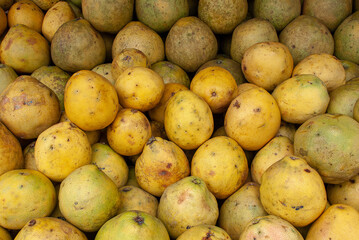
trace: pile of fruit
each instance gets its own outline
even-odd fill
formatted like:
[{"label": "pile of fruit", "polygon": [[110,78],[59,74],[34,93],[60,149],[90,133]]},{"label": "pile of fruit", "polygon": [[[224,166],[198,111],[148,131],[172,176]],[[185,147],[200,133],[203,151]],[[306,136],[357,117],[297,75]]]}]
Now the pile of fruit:
[{"label": "pile of fruit", "polygon": [[267,239],[285,240],[359,239],[359,0],[67,0],[0,0],[0,240],[51,239],[140,240]]}]

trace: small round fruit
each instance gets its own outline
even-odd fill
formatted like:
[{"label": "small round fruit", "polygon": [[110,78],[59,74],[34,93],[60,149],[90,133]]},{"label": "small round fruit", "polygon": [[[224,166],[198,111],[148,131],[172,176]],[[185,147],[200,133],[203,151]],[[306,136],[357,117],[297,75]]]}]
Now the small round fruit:
[{"label": "small round fruit", "polygon": [[147,213],[140,211],[127,211],[120,214],[106,222],[99,230],[96,235],[95,240],[105,240],[109,239],[114,240],[141,240],[146,239],[167,240],[171,240],[165,226],[159,219]]},{"label": "small round fruit", "polygon": [[9,27],[12,27],[18,24],[22,24],[40,33],[41,33],[42,29],[42,25],[44,17],[44,13],[43,12],[33,1],[27,0],[19,0],[21,1],[16,1],[11,7],[8,12],[8,23]]},{"label": "small round fruit", "polygon": [[348,181],[344,182],[340,184],[328,184],[327,189],[328,201],[332,204],[344,204],[349,205],[359,211],[359,174]]},{"label": "small round fruit", "polygon": [[281,123],[281,117],[279,108],[274,98],[264,89],[253,84],[247,89],[240,93],[231,103],[226,112],[224,120],[224,125],[227,135],[237,141],[243,149],[251,151],[258,150],[262,147],[276,135]]},{"label": "small round fruit", "polygon": [[0,116],[1,120],[15,136],[25,139],[33,139],[38,137],[40,133],[59,121],[60,115],[60,106],[58,98],[52,90],[36,79],[27,75],[20,76],[4,90],[0,97]]},{"label": "small round fruit", "polygon": [[55,189],[52,183],[45,175],[38,171],[27,169],[21,169],[17,170],[12,170],[7,172],[0,176],[0,225],[6,228],[15,230],[20,229],[30,220],[37,217],[44,217],[49,216],[55,207],[56,203],[56,194]]},{"label": "small round fruit", "polygon": [[54,181],[60,182],[66,178],[71,172],[79,167],[91,163],[91,147],[86,134],[72,123],[68,122],[60,122],[43,131],[36,140],[35,149],[36,168]]},{"label": "small round fruit", "polygon": [[86,235],[74,226],[66,221],[58,218],[52,217],[42,217],[40,218],[35,218],[28,221],[24,227],[20,230],[16,236],[15,240],[20,240],[35,239],[42,240],[54,238],[60,239],[83,240],[87,240]]},{"label": "small round fruit", "polygon": [[107,129],[107,139],[111,148],[121,155],[128,156],[133,156],[142,152],[144,146],[147,141],[152,135],[149,121],[146,116],[142,112],[135,109],[125,108],[119,111],[115,119],[112,123]]},{"label": "small round fruit", "polygon": [[179,66],[171,62],[167,61],[161,61],[151,65],[151,69],[158,73],[162,78],[165,84],[170,83],[176,83],[181,84],[189,88],[190,84],[190,80],[187,73]]},{"label": "small round fruit", "polygon": [[287,46],[281,43],[277,42],[264,42],[255,44],[246,50],[243,56],[241,64],[242,70],[245,77],[248,81],[257,85],[258,86],[262,87],[268,91],[272,91],[276,86],[291,76],[293,68],[293,59],[289,50]]},{"label": "small round fruit", "polygon": [[202,179],[217,199],[225,199],[239,189],[244,183],[248,175],[248,163],[244,152],[235,140],[225,136],[219,136],[210,139],[203,143],[196,151],[191,162],[191,175],[196,176]]},{"label": "small round fruit", "polygon": [[326,86],[321,79],[311,74],[304,74],[302,75],[297,75],[284,81],[275,88],[272,94],[278,104],[281,114],[283,120],[289,123],[301,124],[310,118],[324,113],[326,112],[330,99]]},{"label": "small round fruit", "polygon": [[325,187],[323,181],[317,171],[310,167],[304,159],[293,156],[287,156],[278,161],[266,170],[262,176],[262,182],[260,186],[260,195],[263,206],[267,213],[281,217],[297,227],[303,227],[315,221],[324,210],[327,202],[327,197]]},{"label": "small round fruit", "polygon": [[164,124],[166,133],[169,139],[175,143],[180,147],[187,150],[195,149],[211,137],[214,129],[214,124],[213,115],[209,106],[203,99],[190,90],[183,90],[176,93],[168,102],[165,111]]},{"label": "small round fruit", "polygon": [[118,190],[114,182],[96,166],[92,164],[87,164],[76,169],[61,182],[58,198],[60,210],[66,220],[81,230],[88,232],[94,232],[99,230],[104,223],[116,215],[119,205],[119,200]]},{"label": "small round fruit", "polygon": [[95,72],[88,70],[81,70],[72,75],[67,82],[64,94],[64,106],[67,117],[80,128],[86,131],[91,131],[103,129],[110,125],[115,118],[119,108],[118,98],[115,87],[105,78]]},{"label": "small round fruit", "polygon": [[340,86],[346,84],[345,77],[345,71],[343,66],[339,60],[334,56],[330,54],[323,53],[319,54],[313,54],[308,56],[302,60],[297,64],[293,70],[292,76],[295,76],[303,74],[312,74],[316,76],[322,80],[329,91],[331,91]]},{"label": "small round fruit", "polygon": [[24,166],[24,161],[22,149],[20,144],[17,138],[8,130],[4,124],[0,122],[0,176],[6,172],[11,170],[23,168]]},{"label": "small round fruit", "polygon": [[232,96],[237,88],[237,84],[234,78],[229,71],[221,67],[214,66],[212,67],[208,67],[198,72],[193,78],[190,85],[190,89],[196,94],[201,97],[207,102],[211,109],[212,113],[222,113],[226,111],[228,106],[232,100]]},{"label": "small round fruit", "polygon": [[143,112],[147,111],[155,107],[159,102],[163,94],[164,90],[164,83],[162,77],[154,71],[148,68],[144,67],[132,67],[126,69],[117,79],[115,85],[118,95],[121,106],[127,108],[131,108],[139,110]]}]

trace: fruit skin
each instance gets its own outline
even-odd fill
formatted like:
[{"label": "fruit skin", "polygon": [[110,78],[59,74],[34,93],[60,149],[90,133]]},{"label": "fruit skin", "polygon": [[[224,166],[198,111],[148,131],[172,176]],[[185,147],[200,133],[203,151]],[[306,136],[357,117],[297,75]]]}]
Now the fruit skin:
[{"label": "fruit skin", "polygon": [[91,24],[97,31],[115,34],[121,30],[126,24],[132,20],[134,7],[134,0],[82,0],[81,5],[84,18],[90,22]]},{"label": "fruit skin", "polygon": [[44,240],[53,238],[62,239],[84,240],[88,240],[84,233],[69,223],[63,220],[57,218],[51,217],[42,217],[40,218],[35,218],[28,221],[24,227],[19,231],[14,240],[28,240],[33,239]]},{"label": "fruit skin", "polygon": [[261,178],[263,174],[271,165],[280,160],[284,157],[289,155],[293,155],[294,153],[293,145],[292,141],[288,138],[283,136],[277,136],[271,140],[257,152],[254,158],[251,163],[251,176],[254,182],[261,184]]},{"label": "fruit skin", "polygon": [[170,185],[186,177],[190,174],[190,166],[187,158],[183,150],[174,143],[163,139],[159,137],[151,137],[145,145],[141,154],[135,164],[135,172],[137,181],[141,188],[153,195],[159,197],[163,194],[164,190]]},{"label": "fruit skin", "polygon": [[70,173],[79,167],[91,163],[91,147],[86,134],[72,123],[68,122],[60,122],[48,128],[40,134],[35,143],[35,156],[37,169],[54,181],[59,182],[63,181]]},{"label": "fruit skin", "polygon": [[0,172],[0,176],[8,171],[16,169],[19,169],[24,167],[24,159],[22,149],[20,144],[17,138],[8,130],[4,124],[0,122]]},{"label": "fruit skin", "polygon": [[163,41],[161,37],[153,30],[139,21],[132,21],[127,24],[117,33],[115,38],[113,42],[112,51],[112,57],[114,58],[123,50],[127,48],[135,48],[143,52],[146,56],[151,64],[164,60],[165,56],[165,50]]},{"label": "fruit skin", "polygon": [[149,0],[136,0],[135,5],[136,15],[139,20],[140,21],[154,30],[159,33],[168,32],[170,29],[177,20],[183,17],[187,17],[189,14],[189,5],[188,1],[184,0],[178,0],[174,1],[170,0],[159,0],[155,1]]},{"label": "fruit skin", "polygon": [[106,53],[105,44],[102,37],[91,25],[87,20],[79,18],[77,19],[71,20],[63,24],[55,33],[51,42],[51,56],[55,65],[66,71],[73,73],[82,70],[89,70],[105,61]]},{"label": "fruit skin", "polygon": [[59,100],[61,111],[64,111],[64,95],[65,87],[67,82],[70,77],[70,75],[58,67],[56,66],[42,66],[34,71],[31,75],[31,76],[35,78],[51,89],[56,95]]},{"label": "fruit skin", "polygon": [[216,37],[208,25],[198,18],[194,16],[184,17],[178,20],[172,27],[168,33],[165,43],[165,51],[168,61],[172,62],[178,65],[187,72],[194,72],[204,63],[215,58],[218,50],[218,45]]},{"label": "fruit skin", "polygon": [[5,229],[0,226],[0,239],[3,240],[12,240],[12,238],[9,232]]},{"label": "fruit skin", "polygon": [[167,104],[170,98],[173,97],[176,92],[184,90],[188,90],[188,89],[185,85],[178,83],[166,83],[164,87],[164,92],[159,103],[153,108],[148,111],[149,115],[151,119],[159,122],[162,124],[164,123],[164,119],[165,111]]},{"label": "fruit skin", "polygon": [[346,84],[341,86],[340,86],[330,92],[330,101],[327,109],[327,113],[336,114],[344,114],[353,117],[353,112],[355,103],[356,103],[359,98],[359,85],[357,84]]},{"label": "fruit skin", "polygon": [[234,78],[230,72],[223,68],[215,66],[211,66],[204,69],[200,71],[193,77],[190,85],[190,89],[196,94],[201,97],[207,102],[211,109],[212,113],[221,113],[225,112],[232,99],[233,94],[237,88],[237,84]]},{"label": "fruit skin", "polygon": [[13,4],[14,0],[1,0],[0,3],[0,8],[2,8],[4,10],[8,10]]},{"label": "fruit skin", "polygon": [[281,43],[277,42],[261,42],[253,45],[244,52],[243,58],[241,64],[242,70],[245,77],[247,81],[256,84],[256,85],[265,89],[268,91],[272,91],[276,86],[291,76],[293,68],[293,59],[289,50],[287,46]]},{"label": "fruit skin", "polygon": [[231,34],[234,28],[244,20],[247,14],[248,10],[248,5],[247,1],[243,0],[227,1],[220,1],[202,0],[198,2],[198,17],[209,26],[214,33],[219,34]]},{"label": "fruit skin", "polygon": [[260,198],[263,206],[267,213],[280,217],[289,222],[296,227],[301,227],[306,226],[315,221],[324,210],[327,202],[326,190],[323,181],[317,171],[310,167],[304,159],[291,155],[283,158],[272,165],[266,170],[262,176],[262,182],[260,186]]},{"label": "fruit skin", "polygon": [[313,16],[321,20],[328,28],[332,32],[334,32],[341,22],[352,13],[353,1],[351,0],[323,0],[307,1],[303,2],[302,11],[303,14]]},{"label": "fruit skin", "polygon": [[106,222],[96,234],[95,240],[104,240],[108,239],[117,240],[138,240],[147,239],[166,240],[170,240],[168,233],[163,223],[157,218],[147,213],[139,211],[127,211],[120,214]]},{"label": "fruit skin", "polygon": [[46,12],[44,17],[43,20],[41,30],[42,28],[42,33],[46,38],[49,42],[51,42],[54,35],[61,25],[67,22],[76,18],[75,14],[72,9],[70,5],[65,1],[62,1],[58,2],[47,11]]},{"label": "fruit skin", "polygon": [[171,62],[167,61],[160,61],[156,63],[151,65],[151,69],[158,73],[162,78],[165,84],[170,83],[176,83],[181,84],[188,88],[189,88],[190,84],[190,80],[187,73],[180,67],[177,65]]},{"label": "fruit skin", "polygon": [[16,72],[21,73],[31,73],[35,70],[42,66],[49,65],[50,61],[50,48],[49,44],[45,38],[41,34],[30,28],[24,25],[20,24],[10,28],[1,43],[0,48],[0,57],[1,63],[8,65],[13,68]]},{"label": "fruit skin", "polygon": [[248,84],[249,88],[240,93],[237,97],[233,99],[225,114],[224,125],[227,135],[237,141],[242,148],[249,151],[258,150],[262,147],[275,136],[280,126],[281,118],[279,108],[274,98],[264,89],[253,84]]},{"label": "fruit skin", "polygon": [[289,123],[300,124],[312,117],[325,113],[327,109],[330,99],[327,88],[322,80],[317,76],[310,74],[300,74],[288,79],[284,81],[275,88],[272,94],[278,104],[281,114],[281,119]]},{"label": "fruit skin", "polygon": [[150,67],[150,64],[147,57],[146,56],[143,52],[135,48],[127,48],[122,50],[119,54],[115,56],[111,64],[111,72],[115,82],[116,82],[118,78],[127,68],[139,66],[144,67]]},{"label": "fruit skin", "polygon": [[16,137],[27,139],[37,138],[41,132],[59,121],[60,115],[60,106],[59,101],[54,92],[36,79],[28,75],[20,76],[6,88],[0,97],[0,119]]},{"label": "fruit skin", "polygon": [[323,114],[309,119],[300,126],[297,130],[294,137],[294,154],[299,157],[304,158],[310,166],[317,170],[325,183],[338,184],[347,181],[351,178],[359,173],[359,145],[359,123],[352,118],[345,115]]},{"label": "fruit skin", "polygon": [[213,194],[207,189],[205,182],[199,178],[194,176],[190,176],[180,180],[166,188],[159,202],[157,214],[158,218],[163,222],[167,229],[171,238],[176,238],[188,229],[199,224],[204,224],[215,225],[219,214],[217,201]]},{"label": "fruit skin", "polygon": [[121,155],[126,156],[133,156],[141,153],[148,139],[151,137],[152,133],[149,120],[147,118],[144,113],[135,109],[128,108],[124,108],[119,111],[115,119],[107,129],[107,139],[111,148]]},{"label": "fruit skin", "polygon": [[61,183],[58,197],[60,210],[66,219],[68,221],[81,230],[88,232],[94,232],[99,230],[104,223],[116,215],[119,205],[119,197],[117,188],[114,182],[104,173],[91,163],[78,168],[72,172],[69,176],[64,179]]},{"label": "fruit skin", "polygon": [[354,78],[359,77],[359,65],[353,62],[346,60],[340,60],[345,70],[345,78],[346,82]]},{"label": "fruit skin", "polygon": [[3,34],[7,28],[8,24],[7,16],[4,10],[4,8],[3,10],[0,6],[1,10],[0,8],[0,36],[3,35]]},{"label": "fruit skin", "polygon": [[42,25],[44,17],[44,13],[43,12],[34,2],[35,1],[27,0],[22,0],[18,1],[12,5],[8,12],[8,27],[12,27],[18,24],[22,24],[40,33],[41,35],[42,29]]},{"label": "fruit skin", "polygon": [[262,240],[268,239],[285,240],[303,240],[302,236],[294,226],[287,221],[277,216],[273,215],[269,215],[265,216],[260,216],[255,218],[248,222],[238,240],[249,240],[253,239]]},{"label": "fruit skin", "polygon": [[0,76],[1,80],[0,85],[0,94],[4,91],[7,86],[15,80],[18,76],[14,70],[11,67],[4,64],[0,64]]},{"label": "fruit skin", "polygon": [[306,57],[297,64],[293,70],[292,75],[293,76],[304,74],[312,74],[316,76],[322,80],[329,91],[333,90],[340,86],[344,85],[346,83],[345,78],[345,71],[343,66],[339,60],[334,56],[330,54],[324,53],[320,53],[318,54],[312,54]]},{"label": "fruit skin", "polygon": [[326,26],[316,18],[308,15],[300,15],[292,21],[280,32],[279,37],[279,41],[284,44],[288,47],[292,55],[294,64],[295,65],[306,57],[312,54],[321,53],[334,54],[334,40],[332,35]]},{"label": "fruit skin", "polygon": [[356,11],[345,19],[337,28],[334,34],[335,49],[334,54],[336,57],[342,60],[348,60],[353,62],[359,65],[359,54],[358,49],[356,43],[358,42],[359,36],[358,32],[359,26],[359,12]]},{"label": "fruit skin", "polygon": [[30,220],[37,217],[45,217],[50,215],[56,204],[56,194],[55,189],[52,183],[45,175],[38,171],[27,169],[20,169],[16,170],[12,170],[5,173],[0,176],[0,197],[2,200],[0,204],[0,225],[8,229],[19,230]]},{"label": "fruit skin", "polygon": [[139,110],[145,112],[155,107],[159,102],[163,94],[164,90],[164,83],[162,77],[154,71],[149,68],[139,66],[128,68],[118,77],[115,84],[115,88],[117,92],[120,104],[126,108],[131,108]]},{"label": "fruit skin", "polygon": [[211,137],[214,127],[213,115],[207,103],[200,97],[191,91],[189,90],[183,90],[178,92],[172,97],[168,101],[165,111],[164,124],[168,138],[175,143],[181,148],[187,150],[195,149]]},{"label": "fruit skin", "polygon": [[357,239],[359,235],[359,231],[358,227],[359,221],[359,212],[352,207],[345,204],[334,204],[329,207],[311,226],[307,235],[306,240],[322,240],[331,238],[334,239]]},{"label": "fruit skin", "polygon": [[267,214],[264,209],[260,200],[259,188],[259,184],[252,182],[248,182],[239,189],[225,200],[222,205],[220,209],[219,215],[218,226],[222,228],[229,234],[232,239],[238,239],[240,235],[244,229],[246,224],[252,219],[256,217],[268,215]]},{"label": "fruit skin", "polygon": [[231,239],[227,232],[218,226],[205,224],[199,224],[201,225],[194,226],[187,230],[179,236],[176,240],[189,240],[206,239],[210,238],[212,240],[229,240]]},{"label": "fruit skin", "polygon": [[32,0],[35,4],[39,6],[42,10],[46,10],[45,11],[49,9],[58,2],[61,0]]},{"label": "fruit skin", "polygon": [[119,188],[125,185],[128,179],[128,172],[129,170],[124,158],[120,155],[115,152],[109,145],[102,143],[96,143],[91,146],[92,150],[92,158],[91,162],[97,166],[101,170],[116,184],[117,188]]},{"label": "fruit skin", "polygon": [[278,36],[276,31],[273,25],[267,20],[259,18],[252,18],[238,25],[234,30],[232,34],[230,49],[230,55],[232,59],[240,63],[242,62],[243,55],[248,48],[257,43],[262,42],[278,42]]},{"label": "fruit skin", "polygon": [[327,189],[328,201],[332,204],[345,204],[350,206],[354,208],[358,211],[359,211],[359,174],[348,181],[344,182],[340,184],[329,184],[327,185]]},{"label": "fruit skin", "polygon": [[155,217],[156,217],[157,214],[158,202],[157,198],[139,187],[133,186],[124,186],[118,189],[119,192],[120,202],[120,204],[117,214],[131,210],[135,210],[145,212]]},{"label": "fruit skin", "polygon": [[95,72],[88,70],[80,70],[72,75],[68,80],[65,87],[64,96],[64,106],[67,117],[80,128],[86,131],[93,131],[103,129],[112,123],[115,118],[120,107],[115,87],[105,78]]},{"label": "fruit skin", "polygon": [[244,151],[235,140],[225,136],[219,136],[217,137],[213,137],[202,144],[196,151],[191,161],[191,175],[201,178],[206,184],[208,188],[214,195],[218,199],[225,199],[231,195],[243,185],[248,175],[248,163]]},{"label": "fruit skin", "polygon": [[301,14],[301,5],[300,0],[279,0],[275,1],[267,0],[254,0],[253,13],[254,17],[259,18],[265,19],[269,20],[274,27],[279,32],[293,20]]}]

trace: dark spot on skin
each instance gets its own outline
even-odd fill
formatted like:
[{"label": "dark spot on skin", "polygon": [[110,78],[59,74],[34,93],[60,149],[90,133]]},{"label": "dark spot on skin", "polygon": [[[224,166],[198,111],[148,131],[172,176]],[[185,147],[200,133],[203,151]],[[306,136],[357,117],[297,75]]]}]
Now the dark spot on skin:
[{"label": "dark spot on skin", "polygon": [[133,113],[137,113],[139,111],[136,109],[131,109],[132,114]]},{"label": "dark spot on skin", "polygon": [[126,187],[122,189],[122,192],[129,192],[131,189],[131,187]]},{"label": "dark spot on skin", "polygon": [[128,75],[131,75],[132,72],[129,72]]},{"label": "dark spot on skin", "polygon": [[35,38],[30,38],[25,41],[31,45],[37,44],[35,43],[37,42]]},{"label": "dark spot on skin", "polygon": [[212,169],[209,174],[210,176],[214,176],[215,174],[215,173]]},{"label": "dark spot on skin", "polygon": [[168,175],[169,172],[165,170],[163,170],[159,172],[160,177],[161,176]]},{"label": "dark spot on skin", "polygon": [[20,185],[19,189],[20,187],[20,189],[23,188],[23,185]]},{"label": "dark spot on skin", "polygon": [[77,200],[75,203],[74,201],[74,205],[78,205],[78,204]]},{"label": "dark spot on skin", "polygon": [[71,140],[68,138],[67,141],[68,142]]},{"label": "dark spot on skin", "polygon": [[20,10],[21,9],[19,5],[16,9],[16,10]]},{"label": "dark spot on skin", "polygon": [[136,216],[134,219],[134,220],[137,224],[142,225],[144,222],[144,218],[140,216]]},{"label": "dark spot on skin", "polygon": [[187,224],[186,229],[190,229],[192,227],[188,225]]},{"label": "dark spot on skin", "polygon": [[53,150],[54,149],[53,145],[50,145],[50,150]]},{"label": "dark spot on skin", "polygon": [[210,232],[212,231],[209,231],[205,234],[207,235],[201,239],[204,240],[211,240],[212,238],[210,237],[215,235],[212,233]]},{"label": "dark spot on skin", "polygon": [[261,109],[260,108],[256,108],[252,110],[255,112],[261,112]]},{"label": "dark spot on skin", "polygon": [[260,219],[256,220],[256,221],[251,224],[254,225],[255,225],[259,223],[260,221]]},{"label": "dark spot on skin", "polygon": [[50,232],[53,232],[53,229],[50,229]]},{"label": "dark spot on skin", "polygon": [[308,152],[306,151],[302,148],[301,149],[300,147],[299,152],[302,156],[307,156]]},{"label": "dark spot on skin", "polygon": [[212,92],[211,96],[212,94],[212,97],[214,97],[216,96],[216,92]]},{"label": "dark spot on skin", "polygon": [[247,69],[245,65],[243,65],[243,70],[246,71]]},{"label": "dark spot on skin", "polygon": [[282,205],[286,207],[287,206],[284,202],[280,201],[279,201]]},{"label": "dark spot on skin", "polygon": [[32,219],[28,224],[28,226],[34,226],[36,224],[36,220],[34,219]]},{"label": "dark spot on skin", "polygon": [[309,173],[312,172],[308,169],[304,169],[305,172]]},{"label": "dark spot on skin", "polygon": [[296,46],[294,45],[291,46],[294,50]]},{"label": "dark spot on skin", "polygon": [[237,99],[234,104],[232,105],[238,109],[239,107],[240,109],[240,104]]},{"label": "dark spot on skin", "polygon": [[304,207],[302,206],[292,206],[293,209],[298,210],[302,209]]},{"label": "dark spot on skin", "polygon": [[290,156],[290,159],[295,160],[299,158],[293,157],[295,156]]},{"label": "dark spot on skin", "polygon": [[168,163],[166,167],[167,168],[171,168],[172,164],[173,163]]},{"label": "dark spot on skin", "polygon": [[338,209],[346,209],[342,206],[337,206]]},{"label": "dark spot on skin", "polygon": [[128,61],[131,59],[131,56],[126,56],[121,60]]},{"label": "dark spot on skin", "polygon": [[348,180],[350,181],[350,183],[354,184],[355,182],[355,180],[353,179]]},{"label": "dark spot on skin", "polygon": [[199,179],[196,178],[192,180],[193,183],[198,185],[202,183],[201,182]]}]

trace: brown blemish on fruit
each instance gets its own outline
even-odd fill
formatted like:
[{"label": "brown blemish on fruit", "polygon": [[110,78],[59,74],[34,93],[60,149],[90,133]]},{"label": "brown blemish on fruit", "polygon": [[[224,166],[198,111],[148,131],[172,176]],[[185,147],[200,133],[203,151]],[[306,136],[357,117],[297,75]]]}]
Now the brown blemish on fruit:
[{"label": "brown blemish on fruit", "polygon": [[13,39],[9,39],[8,43],[7,44],[4,49],[4,50],[8,50],[13,42]]},{"label": "brown blemish on fruit", "polygon": [[302,148],[301,149],[300,147],[299,152],[302,156],[307,156],[308,154],[309,153]]},{"label": "brown blemish on fruit", "polygon": [[34,226],[36,224],[36,220],[34,219],[32,219],[28,224],[28,226]]},{"label": "brown blemish on fruit", "polygon": [[212,94],[212,97],[215,97],[217,95],[216,92],[212,92],[211,96]]},{"label": "brown blemish on fruit", "polygon": [[354,184],[356,181],[353,179],[348,180],[350,181],[350,183]]},{"label": "brown blemish on fruit", "polygon": [[25,41],[31,45],[37,44],[35,43],[37,42],[35,38],[30,38]]},{"label": "brown blemish on fruit", "polygon": [[172,164],[173,163],[168,163],[166,166],[166,168],[171,168]]},{"label": "brown blemish on fruit", "polygon": [[180,204],[187,198],[188,194],[188,192],[186,191],[182,193],[179,197],[177,203]]},{"label": "brown blemish on fruit", "polygon": [[121,190],[123,192],[129,192],[131,189],[131,187],[126,187]]},{"label": "brown blemish on fruit", "polygon": [[287,207],[287,206],[284,202],[280,201],[279,201],[283,206]]},{"label": "brown blemish on fruit", "polygon": [[163,170],[159,172],[159,175],[162,176],[169,175],[169,172],[165,170]]},{"label": "brown blemish on fruit", "polygon": [[338,209],[345,209],[345,207],[343,206],[337,206]]},{"label": "brown blemish on fruit", "polygon": [[309,173],[312,172],[308,169],[304,169],[305,172]]},{"label": "brown blemish on fruit", "polygon": [[134,218],[134,220],[137,224],[142,225],[144,222],[144,218],[138,215]]},{"label": "brown blemish on fruit", "polygon": [[215,174],[215,173],[212,169],[209,174],[210,176],[214,176]]},{"label": "brown blemish on fruit", "polygon": [[139,111],[136,109],[131,109],[132,114],[133,113],[137,113]]},{"label": "brown blemish on fruit", "polygon": [[255,112],[261,112],[261,108],[256,108],[252,110]]},{"label": "brown blemish on fruit", "polygon": [[239,107],[240,109],[240,104],[237,99],[234,104],[232,105],[238,109]]},{"label": "brown blemish on fruit", "polygon": [[205,234],[207,235],[201,239],[204,240],[211,240],[212,238],[210,237],[215,235],[212,233],[210,232],[212,231],[209,231]]}]

